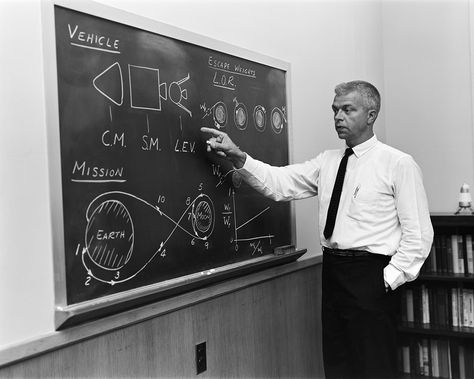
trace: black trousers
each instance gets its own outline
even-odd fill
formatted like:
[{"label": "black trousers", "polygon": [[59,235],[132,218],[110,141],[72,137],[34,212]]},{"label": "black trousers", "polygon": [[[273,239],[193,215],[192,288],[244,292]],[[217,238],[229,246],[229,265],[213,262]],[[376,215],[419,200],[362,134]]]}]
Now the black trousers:
[{"label": "black trousers", "polygon": [[390,257],[375,255],[352,257],[338,256],[325,252],[323,256],[322,291],[322,308],[323,354],[326,379],[345,378],[394,378],[397,374],[397,356],[396,333],[400,307],[400,295],[398,290],[386,292],[384,283],[383,272],[384,267],[388,264]]}]

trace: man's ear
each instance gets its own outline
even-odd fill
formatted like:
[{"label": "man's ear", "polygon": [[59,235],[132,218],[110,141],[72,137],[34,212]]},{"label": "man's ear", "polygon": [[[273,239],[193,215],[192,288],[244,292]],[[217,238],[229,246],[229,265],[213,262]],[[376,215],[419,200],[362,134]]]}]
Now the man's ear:
[{"label": "man's ear", "polygon": [[367,118],[368,124],[373,124],[378,116],[377,111],[372,109],[373,110],[368,110]]}]

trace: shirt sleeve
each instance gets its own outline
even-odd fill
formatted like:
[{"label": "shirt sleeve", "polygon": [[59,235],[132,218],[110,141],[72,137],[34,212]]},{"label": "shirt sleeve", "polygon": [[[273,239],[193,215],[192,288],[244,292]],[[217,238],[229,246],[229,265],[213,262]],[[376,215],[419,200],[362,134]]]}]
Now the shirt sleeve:
[{"label": "shirt sleeve", "polygon": [[421,170],[411,156],[405,156],[399,159],[394,176],[394,194],[398,218],[401,226],[401,240],[398,248],[384,272],[385,279],[392,289],[394,289],[406,282],[416,279],[425,260],[429,254],[433,239],[433,230],[430,217],[428,203],[422,180]]},{"label": "shirt sleeve", "polygon": [[305,198],[317,195],[318,189],[318,180],[319,176],[321,155],[311,160],[302,163],[279,167],[269,165],[253,158],[248,154],[243,168],[237,170],[246,182],[263,195],[277,201],[286,201]]}]

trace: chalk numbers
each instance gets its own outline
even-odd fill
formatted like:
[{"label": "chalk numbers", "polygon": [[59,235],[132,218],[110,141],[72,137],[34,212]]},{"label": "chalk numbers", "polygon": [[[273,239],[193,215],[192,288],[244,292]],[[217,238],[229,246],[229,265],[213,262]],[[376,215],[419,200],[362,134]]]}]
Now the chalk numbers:
[{"label": "chalk numbers", "polygon": [[86,279],[85,283],[84,284],[85,286],[89,286],[90,284],[91,278],[92,280],[91,276],[87,276]]}]

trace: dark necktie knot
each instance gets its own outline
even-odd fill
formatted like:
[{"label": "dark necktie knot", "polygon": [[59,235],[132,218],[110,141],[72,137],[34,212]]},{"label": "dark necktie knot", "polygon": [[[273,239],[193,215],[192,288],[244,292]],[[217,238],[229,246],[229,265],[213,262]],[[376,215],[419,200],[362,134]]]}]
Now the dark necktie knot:
[{"label": "dark necktie knot", "polygon": [[334,228],[339,204],[347,165],[348,157],[355,152],[351,148],[347,148],[341,161],[339,167],[334,185],[333,190],[328,209],[327,217],[324,231],[323,233],[326,239],[329,239],[332,235]]}]

